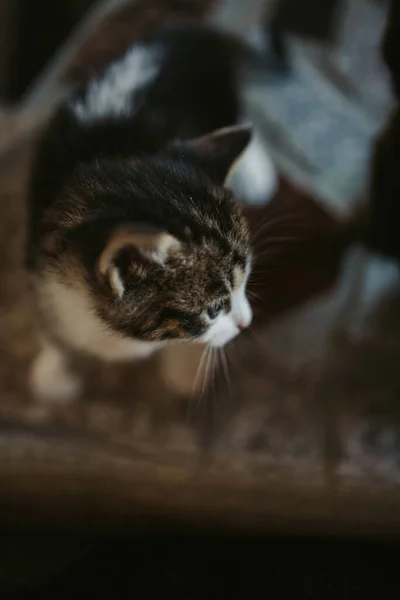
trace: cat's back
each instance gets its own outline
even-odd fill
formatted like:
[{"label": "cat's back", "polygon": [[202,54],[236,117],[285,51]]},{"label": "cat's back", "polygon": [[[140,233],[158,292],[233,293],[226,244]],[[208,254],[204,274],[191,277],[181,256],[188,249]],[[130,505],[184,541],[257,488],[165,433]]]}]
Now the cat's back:
[{"label": "cat's back", "polygon": [[238,115],[238,67],[246,53],[239,41],[227,35],[204,26],[167,24],[159,28],[149,36],[136,42],[126,53],[106,69],[103,74],[95,77],[76,93],[69,103],[69,108],[77,120],[83,125],[93,127],[111,120],[115,128],[119,123],[134,124],[138,132],[143,133],[146,138],[139,141],[143,150],[156,150],[170,139],[177,138],[193,137],[236,122]]},{"label": "cat's back", "polygon": [[50,197],[78,165],[99,159],[132,158],[139,155],[156,154],[172,141],[199,136],[221,127],[231,125],[239,119],[238,64],[243,51],[238,41],[204,26],[181,26],[170,24],[160,28],[150,36],[136,42],[125,54],[108,66],[105,70],[74,90],[61,106],[48,126],[38,147],[32,182],[34,189],[47,190]]}]

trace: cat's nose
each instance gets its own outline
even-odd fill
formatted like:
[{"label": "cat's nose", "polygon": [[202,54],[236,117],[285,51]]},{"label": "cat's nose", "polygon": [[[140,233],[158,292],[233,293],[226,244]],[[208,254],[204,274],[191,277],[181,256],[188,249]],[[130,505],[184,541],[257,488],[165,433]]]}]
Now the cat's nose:
[{"label": "cat's nose", "polygon": [[253,314],[249,303],[246,298],[242,300],[240,305],[236,307],[236,309],[233,314],[236,327],[240,330],[244,330],[244,329],[248,328],[252,321]]},{"label": "cat's nose", "polygon": [[237,323],[237,326],[239,330],[243,330],[249,327],[252,321],[252,314],[250,310],[247,314],[240,319]]}]

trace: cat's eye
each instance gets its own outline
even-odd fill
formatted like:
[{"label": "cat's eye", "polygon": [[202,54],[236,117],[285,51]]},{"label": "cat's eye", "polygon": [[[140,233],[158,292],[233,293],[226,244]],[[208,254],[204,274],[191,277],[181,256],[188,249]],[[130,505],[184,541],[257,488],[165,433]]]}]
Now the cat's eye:
[{"label": "cat's eye", "polygon": [[224,301],[219,301],[219,302],[212,305],[207,309],[208,315],[211,319],[215,319],[226,307],[227,305],[227,301],[223,300]]}]

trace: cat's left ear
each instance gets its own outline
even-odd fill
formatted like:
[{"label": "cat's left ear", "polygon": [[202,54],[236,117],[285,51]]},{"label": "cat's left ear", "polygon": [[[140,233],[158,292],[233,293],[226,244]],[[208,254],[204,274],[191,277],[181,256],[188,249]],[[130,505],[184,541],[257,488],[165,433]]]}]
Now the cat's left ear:
[{"label": "cat's left ear", "polygon": [[177,252],[181,246],[180,242],[173,236],[166,232],[161,231],[141,230],[123,226],[115,229],[111,234],[97,261],[97,272],[98,276],[101,281],[107,281],[116,296],[122,298],[125,288],[125,284],[119,260],[123,251],[129,251],[132,264],[141,265],[153,263],[163,266],[169,257]]},{"label": "cat's left ear", "polygon": [[182,141],[175,144],[173,150],[183,159],[201,166],[208,175],[217,183],[222,185],[230,174],[236,163],[250,142],[252,135],[252,129],[251,125],[237,125],[220,129],[195,139]]}]

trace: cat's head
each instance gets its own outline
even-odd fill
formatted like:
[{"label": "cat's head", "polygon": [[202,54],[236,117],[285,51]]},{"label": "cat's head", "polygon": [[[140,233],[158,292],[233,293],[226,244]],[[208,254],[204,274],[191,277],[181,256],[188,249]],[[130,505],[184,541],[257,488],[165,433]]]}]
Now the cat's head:
[{"label": "cat's head", "polygon": [[246,294],[246,286],[251,268],[251,253],[248,224],[233,196],[223,185],[230,169],[248,143],[251,133],[248,127],[234,127],[188,142],[175,144],[157,157],[119,163],[101,164],[82,174],[81,197],[86,196],[85,207],[90,206],[91,213],[98,207],[100,217],[83,222],[79,236],[81,251],[94,276],[90,278],[91,294],[98,315],[110,327],[127,336],[148,341],[189,340],[209,343],[214,346],[223,346],[251,323],[252,313]]}]

